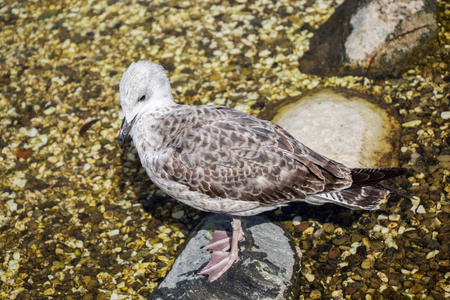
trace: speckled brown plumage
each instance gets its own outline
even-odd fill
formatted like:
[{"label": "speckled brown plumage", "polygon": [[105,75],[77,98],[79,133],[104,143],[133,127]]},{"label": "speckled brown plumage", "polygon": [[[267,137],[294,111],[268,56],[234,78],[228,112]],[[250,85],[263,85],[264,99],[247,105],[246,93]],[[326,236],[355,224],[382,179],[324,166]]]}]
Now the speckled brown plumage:
[{"label": "speckled brown plumage", "polygon": [[[295,200],[303,200],[310,195],[321,194],[337,195],[336,193],[352,186],[355,176],[358,180],[358,184],[386,179],[384,175],[398,174],[397,168],[378,169],[378,173],[370,169],[356,169],[352,170],[313,151],[296,140],[279,126],[270,122],[257,119],[247,114],[228,108],[216,106],[201,106],[196,108],[188,106],[178,106],[162,119],[154,130],[162,133],[163,138],[160,148],[164,149],[157,158],[155,172],[163,178],[186,186],[189,190],[198,192],[213,198],[223,198],[235,200],[255,201],[265,205],[281,204]],[[374,187],[366,188],[358,186],[344,193],[347,197],[331,197],[329,202],[341,202],[344,206],[374,209],[378,202],[378,198],[387,195]],[[354,200],[358,193],[364,191],[365,202]]]},{"label": "speckled brown plumage", "polygon": [[272,123],[256,119],[244,113],[223,107],[204,106],[196,108],[182,106],[168,114],[158,127],[164,134],[162,146],[170,151],[161,156],[161,176],[187,186],[192,190],[208,195],[213,198],[217,197],[231,199],[260,202],[264,204],[282,203],[294,199],[304,199],[309,194],[337,190],[351,185],[350,170],[342,165],[331,162],[318,154],[314,158],[314,162],[309,158],[311,151],[297,142],[279,127]]}]

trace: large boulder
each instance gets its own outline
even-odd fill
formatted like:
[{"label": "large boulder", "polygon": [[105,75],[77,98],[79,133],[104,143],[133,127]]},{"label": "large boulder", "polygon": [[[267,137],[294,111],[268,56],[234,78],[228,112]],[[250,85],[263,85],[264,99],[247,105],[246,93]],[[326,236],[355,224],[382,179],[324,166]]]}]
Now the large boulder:
[{"label": "large boulder", "polygon": [[334,11],[336,12],[316,31],[310,42],[310,50],[301,58],[299,67],[301,72],[330,76],[331,75],[355,75],[385,77],[397,77],[406,69],[415,63],[417,57],[434,46],[435,37],[437,36],[437,8],[434,0],[368,0],[362,1],[348,0]]}]

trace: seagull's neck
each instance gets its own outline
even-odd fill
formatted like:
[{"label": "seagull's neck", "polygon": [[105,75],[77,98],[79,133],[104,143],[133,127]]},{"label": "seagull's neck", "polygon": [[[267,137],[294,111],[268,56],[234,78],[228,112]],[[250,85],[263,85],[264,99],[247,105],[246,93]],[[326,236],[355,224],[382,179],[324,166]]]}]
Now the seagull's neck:
[{"label": "seagull's neck", "polygon": [[153,100],[153,97],[145,107],[146,110],[155,110],[162,109],[176,105],[171,95],[168,96],[155,98]]},{"label": "seagull's neck", "polygon": [[157,117],[157,118],[166,114],[173,110],[173,109],[179,105],[175,103],[172,97],[159,97],[157,98],[153,98],[144,106],[141,109],[140,117],[139,118],[147,116],[152,118]]},{"label": "seagull's neck", "polygon": [[170,84],[168,82],[165,84],[163,84],[159,86],[154,91],[148,104],[148,108],[146,105],[146,108],[151,109],[155,109],[173,106],[177,104],[174,102],[171,90]]}]

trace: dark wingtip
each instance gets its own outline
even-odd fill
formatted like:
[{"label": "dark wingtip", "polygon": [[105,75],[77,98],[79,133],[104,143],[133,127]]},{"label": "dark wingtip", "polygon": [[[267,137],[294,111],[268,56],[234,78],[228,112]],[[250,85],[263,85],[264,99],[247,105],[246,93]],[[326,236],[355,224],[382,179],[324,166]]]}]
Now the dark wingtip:
[{"label": "dark wingtip", "polygon": [[406,168],[396,168],[396,169],[398,172],[396,176],[400,176],[405,174],[410,170]]},{"label": "dark wingtip", "polygon": [[351,170],[351,172],[353,183],[371,183],[380,181],[400,176],[405,174],[409,170],[405,168],[398,168],[394,167],[392,168],[372,168],[374,169],[366,168],[368,169],[360,168],[355,168]]}]

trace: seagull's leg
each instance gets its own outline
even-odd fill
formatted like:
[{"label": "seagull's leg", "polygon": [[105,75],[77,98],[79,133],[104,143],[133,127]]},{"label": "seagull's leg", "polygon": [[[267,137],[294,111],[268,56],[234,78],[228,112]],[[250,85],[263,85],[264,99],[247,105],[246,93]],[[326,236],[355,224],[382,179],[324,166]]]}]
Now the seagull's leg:
[{"label": "seagull's leg", "polygon": [[[213,241],[208,245],[209,249],[214,249],[209,264],[198,274],[209,275],[208,280],[212,282],[222,276],[232,265],[237,258],[239,249],[238,244],[239,240],[243,238],[243,232],[241,226],[241,216],[233,216],[232,229],[233,227],[233,233],[231,238],[227,235],[222,239],[214,242],[214,233],[213,236]],[[230,238],[231,240],[231,252],[226,252],[223,250],[224,248],[229,249],[230,245]],[[219,233],[216,237],[220,236],[223,237],[223,234],[219,232]],[[226,243],[221,241],[226,240]]]}]

